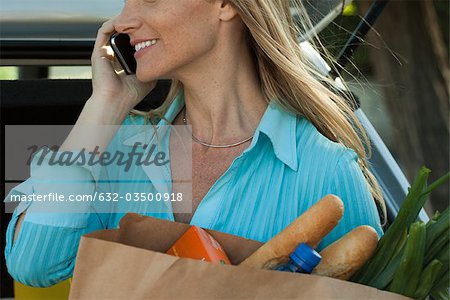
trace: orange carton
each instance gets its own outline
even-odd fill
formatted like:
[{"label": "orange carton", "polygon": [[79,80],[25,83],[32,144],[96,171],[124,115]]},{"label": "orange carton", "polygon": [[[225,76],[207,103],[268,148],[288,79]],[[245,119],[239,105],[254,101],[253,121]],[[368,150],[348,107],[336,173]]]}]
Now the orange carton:
[{"label": "orange carton", "polygon": [[208,233],[201,228],[192,225],[172,246],[166,253],[172,255],[179,257],[188,258],[211,262],[215,264],[231,264],[225,252],[218,242]]}]

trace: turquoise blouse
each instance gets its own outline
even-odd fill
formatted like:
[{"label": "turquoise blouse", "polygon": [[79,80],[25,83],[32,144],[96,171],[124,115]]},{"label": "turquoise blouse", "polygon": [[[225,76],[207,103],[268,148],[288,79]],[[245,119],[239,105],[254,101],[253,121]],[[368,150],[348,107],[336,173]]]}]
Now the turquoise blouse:
[{"label": "turquoise blouse", "polygon": [[[250,146],[234,160],[226,171],[212,186],[194,213],[191,224],[265,242],[269,240],[320,199],[328,194],[335,194],[343,200],[345,209],[344,216],[338,225],[323,239],[318,248],[322,249],[359,225],[369,225],[376,229],[380,237],[383,233],[377,209],[366,182],[357,162],[357,156],[354,151],[327,139],[305,118],[285,110],[273,101],[268,106],[257,128]],[[73,271],[79,239],[83,235],[98,229],[116,228],[124,213],[114,212],[99,212],[88,203],[81,204],[80,213],[42,213],[34,211],[32,202],[21,202],[14,212],[7,230],[5,254],[8,269],[13,278],[27,285],[39,287],[51,286],[70,277]],[[49,192],[91,194],[99,190],[125,193],[135,189],[142,189],[143,185],[114,184],[109,190],[99,183],[97,171],[81,166],[64,167],[45,164],[37,165],[34,158],[31,167],[31,175],[29,179],[12,189],[5,200],[9,202],[12,195],[44,194]],[[125,149],[137,141],[142,141],[142,133],[123,138],[118,132],[108,148],[114,150]],[[156,172],[154,166],[132,166],[127,176],[137,181],[148,179]],[[184,97],[182,92],[172,103],[160,125],[170,124],[184,106]],[[77,178],[84,183],[69,187],[50,183],[59,178]],[[17,240],[13,245],[14,230],[19,214],[28,209]],[[143,214],[174,221],[173,212],[165,210]],[[171,191],[171,176],[170,171],[158,173],[167,184],[156,189]],[[143,118],[128,116],[121,128],[137,123],[143,125]],[[119,170],[107,170],[112,180],[123,176]]]}]

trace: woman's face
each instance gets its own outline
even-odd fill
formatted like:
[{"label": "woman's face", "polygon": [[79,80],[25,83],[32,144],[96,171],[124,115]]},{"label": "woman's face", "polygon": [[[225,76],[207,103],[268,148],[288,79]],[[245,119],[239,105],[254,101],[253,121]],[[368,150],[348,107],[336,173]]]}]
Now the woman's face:
[{"label": "woman's face", "polygon": [[126,33],[130,36],[131,43],[136,49],[137,70],[136,75],[140,81],[150,81],[162,77],[176,78],[180,71],[186,71],[189,66],[200,66],[204,57],[215,46],[219,23],[218,12],[221,5],[219,1],[193,0],[127,0],[124,9],[114,22],[115,29],[119,32]]}]

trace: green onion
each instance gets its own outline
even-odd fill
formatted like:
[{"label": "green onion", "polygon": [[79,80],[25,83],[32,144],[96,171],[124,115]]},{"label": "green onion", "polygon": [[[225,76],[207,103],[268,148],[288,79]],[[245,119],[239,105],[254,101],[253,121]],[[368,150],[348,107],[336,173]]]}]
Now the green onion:
[{"label": "green onion", "polygon": [[422,267],[424,258],[426,241],[426,225],[422,222],[416,222],[411,225],[410,232],[400,264],[394,275],[393,280],[388,290],[410,297],[413,297],[415,293],[422,271]]},{"label": "green onion", "polygon": [[415,222],[429,195],[432,191],[446,182],[450,179],[450,171],[427,187],[427,179],[431,171],[423,166],[419,172],[408,193],[394,221],[380,240],[374,255],[350,280],[380,289],[388,290],[418,299],[422,299],[430,295],[437,300],[444,299],[449,300],[449,265],[450,212],[449,207],[442,213],[436,212],[427,224],[420,222]]},{"label": "green onion", "polygon": [[412,295],[416,299],[423,299],[430,294],[431,289],[432,289],[435,282],[436,282],[438,273],[442,266],[442,263],[438,260],[435,259],[425,268],[422,275],[420,279],[420,282],[417,288],[415,293]]},{"label": "green onion", "polygon": [[393,257],[401,242],[402,233],[415,221],[427,198],[427,194],[423,194],[430,171],[429,169],[422,167],[419,172],[407,195],[405,200],[401,207],[397,216],[386,232],[379,241],[377,248],[373,257],[353,276],[351,280],[358,283],[367,284],[372,279],[378,276],[387,266]]}]

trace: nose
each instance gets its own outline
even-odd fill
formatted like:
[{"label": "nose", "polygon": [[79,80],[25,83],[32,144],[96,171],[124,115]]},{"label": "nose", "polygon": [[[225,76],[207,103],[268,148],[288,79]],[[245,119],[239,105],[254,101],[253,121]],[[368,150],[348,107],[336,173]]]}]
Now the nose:
[{"label": "nose", "polygon": [[116,31],[120,33],[124,33],[129,34],[136,30],[139,26],[139,22],[138,15],[137,11],[135,10],[133,6],[132,1],[127,1],[124,7],[121,12],[115,19],[113,24]]}]

